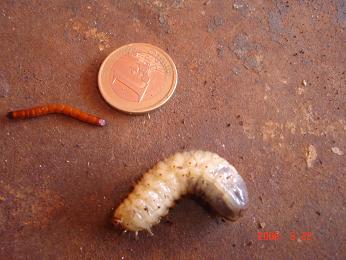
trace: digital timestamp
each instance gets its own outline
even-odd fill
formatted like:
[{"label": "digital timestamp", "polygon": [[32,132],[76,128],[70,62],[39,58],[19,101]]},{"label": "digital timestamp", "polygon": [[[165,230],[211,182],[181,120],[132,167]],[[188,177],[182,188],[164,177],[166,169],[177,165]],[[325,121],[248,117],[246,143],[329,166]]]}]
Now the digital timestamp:
[{"label": "digital timestamp", "polygon": [[[257,234],[259,242],[260,241],[277,241],[281,239],[283,237],[279,231],[274,231],[272,232],[258,232]],[[313,240],[313,233],[311,232],[303,232],[299,233],[294,231],[291,231],[289,235],[290,240],[295,241],[309,241]]]}]

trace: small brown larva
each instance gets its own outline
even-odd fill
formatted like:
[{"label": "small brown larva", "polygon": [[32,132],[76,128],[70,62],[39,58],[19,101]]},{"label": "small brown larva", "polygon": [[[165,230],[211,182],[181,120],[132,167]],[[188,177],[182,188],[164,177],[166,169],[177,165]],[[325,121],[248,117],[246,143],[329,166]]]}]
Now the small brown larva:
[{"label": "small brown larva", "polygon": [[168,213],[169,208],[173,206],[174,202],[186,194],[195,194],[203,198],[223,217],[233,221],[239,218],[248,205],[248,195],[246,185],[244,181],[235,168],[224,159],[214,153],[203,151],[190,151],[176,154],[160,162],[147,172],[134,188],[134,189],[115,211],[113,219],[114,223],[120,224],[126,231],[132,231],[138,233],[138,231],[146,230],[151,234],[151,227],[160,222],[160,219]]},{"label": "small brown larva", "polygon": [[105,120],[95,116],[82,111],[76,108],[69,105],[63,104],[49,104],[47,105],[41,106],[20,110],[8,112],[7,117],[10,119],[25,119],[37,117],[45,115],[54,113],[58,113],[63,114],[84,122],[95,125],[99,126],[103,126],[107,123]]}]

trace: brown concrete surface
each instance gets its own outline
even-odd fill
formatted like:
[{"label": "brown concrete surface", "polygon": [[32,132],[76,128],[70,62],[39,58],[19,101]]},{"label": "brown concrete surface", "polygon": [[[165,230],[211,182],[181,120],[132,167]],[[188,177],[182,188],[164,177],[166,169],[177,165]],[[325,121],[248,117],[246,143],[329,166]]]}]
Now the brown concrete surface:
[{"label": "brown concrete surface", "polygon": [[[0,5],[0,254],[0,259],[346,259],[346,253],[346,159],[346,4],[344,0],[289,1],[243,0],[176,0],[116,1],[112,0],[92,1],[71,0],[47,1],[1,0]],[[158,161],[174,152],[195,148],[217,152],[234,164],[247,182],[251,205],[243,218],[234,223],[222,222],[193,199],[183,199],[153,231],[156,235],[152,237],[142,232],[137,242],[131,234],[121,235],[110,224],[112,210],[120,203],[143,173]],[[99,94],[96,80],[100,63],[114,49],[131,42],[147,42],[165,49],[176,63],[180,82],[173,98],[162,108],[148,115],[130,116],[116,111],[106,104]],[[106,118],[109,124],[104,128],[91,126],[60,115],[55,115],[24,121],[9,121],[5,116],[8,111],[53,102],[61,102],[73,105]],[[258,232],[280,231],[278,241],[258,241]],[[300,236],[305,232],[313,232],[310,242],[300,238],[291,242],[291,231]]]}]

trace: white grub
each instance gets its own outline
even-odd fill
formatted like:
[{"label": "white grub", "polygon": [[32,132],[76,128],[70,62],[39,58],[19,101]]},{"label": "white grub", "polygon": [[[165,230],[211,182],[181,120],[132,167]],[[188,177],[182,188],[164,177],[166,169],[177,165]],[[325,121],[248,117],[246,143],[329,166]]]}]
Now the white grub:
[{"label": "white grub", "polygon": [[302,84],[305,88],[307,86],[307,82],[308,81],[304,80],[303,79]]},{"label": "white grub", "polygon": [[160,219],[168,213],[169,208],[173,206],[175,201],[187,194],[193,194],[201,196],[205,200],[223,217],[233,221],[241,217],[243,212],[248,207],[248,195],[246,185],[244,181],[235,168],[224,159],[214,153],[203,151],[190,151],[176,154],[158,163],[144,175],[134,189],[115,211],[113,221],[116,224],[121,225],[124,229],[138,233],[138,231],[146,230],[151,234],[151,227],[160,222]]},{"label": "white grub", "polygon": [[316,149],[314,145],[309,145],[309,146],[306,153],[306,159],[307,167],[309,168],[313,167],[313,165],[314,163],[317,158],[317,153]]},{"label": "white grub", "polygon": [[341,148],[336,147],[332,147],[331,150],[334,154],[336,154],[340,156],[344,155],[344,152],[339,149]]}]

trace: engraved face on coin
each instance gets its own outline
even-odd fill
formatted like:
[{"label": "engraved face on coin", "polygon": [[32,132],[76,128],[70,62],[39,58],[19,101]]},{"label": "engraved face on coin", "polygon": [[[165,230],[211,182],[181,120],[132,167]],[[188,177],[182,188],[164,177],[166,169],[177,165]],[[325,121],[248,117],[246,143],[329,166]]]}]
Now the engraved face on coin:
[{"label": "engraved face on coin", "polygon": [[135,43],[121,47],[113,52],[105,59],[100,68],[98,76],[98,83],[100,91],[103,97],[110,105],[119,110],[130,113],[144,113],[155,109],[166,103],[173,94],[177,84],[177,71],[174,63],[168,54],[159,48],[149,44],[141,43]]}]

